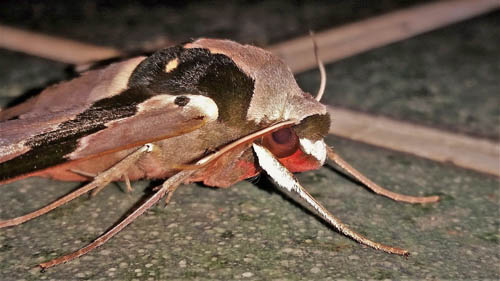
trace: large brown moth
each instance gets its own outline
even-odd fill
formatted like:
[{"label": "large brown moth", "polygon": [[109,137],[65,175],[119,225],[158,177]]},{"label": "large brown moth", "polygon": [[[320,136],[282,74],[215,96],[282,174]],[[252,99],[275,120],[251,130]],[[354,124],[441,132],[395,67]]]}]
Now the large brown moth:
[{"label": "large brown moth", "polygon": [[130,189],[130,180],[168,178],[149,199],[116,226],[82,249],[39,265],[44,269],[72,260],[100,246],[165,196],[167,203],[178,186],[183,183],[200,182],[210,186],[226,187],[265,171],[280,188],[296,194],[328,223],[347,236],[362,244],[393,254],[408,255],[408,251],[374,242],[352,231],[330,213],[302,187],[292,173],[316,169],[323,165],[327,157],[339,165],[375,192],[396,200],[413,203],[435,202],[439,197],[415,197],[396,194],[382,188],[363,176],[338,156],[323,140],[329,131],[330,117],[325,106],[319,102],[324,86],[323,82],[317,97],[313,97],[299,88],[290,70],[283,61],[263,49],[226,40],[200,39],[181,45],[160,50],[149,56],[141,56],[114,63],[102,68],[87,71],[78,78],[49,87],[39,95],[19,105],[0,112],[0,182],[5,183],[33,176],[48,177],[59,180],[78,181],[93,180],[79,189],[32,213],[0,222],[0,228],[20,224],[39,216],[90,191],[94,194],[112,181],[124,180]]}]

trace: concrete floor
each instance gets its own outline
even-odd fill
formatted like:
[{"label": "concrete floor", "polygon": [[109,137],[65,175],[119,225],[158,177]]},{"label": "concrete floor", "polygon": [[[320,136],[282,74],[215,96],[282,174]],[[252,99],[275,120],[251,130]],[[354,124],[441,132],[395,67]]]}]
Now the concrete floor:
[{"label": "concrete floor", "polygon": [[[392,190],[407,194],[442,195],[442,202],[423,206],[403,204],[372,194],[337,170],[328,167],[298,175],[303,185],[332,212],[357,231],[377,241],[409,249],[413,254],[407,259],[382,253],[359,245],[327,226],[309,212],[275,190],[265,177],[256,182],[242,182],[228,189],[214,189],[191,184],[178,189],[169,207],[156,206],[99,249],[77,260],[41,273],[33,265],[76,249],[93,240],[151,193],[147,188],[153,184],[145,181],[133,183],[135,190],[129,195],[111,185],[94,198],[81,198],[44,216],[17,227],[0,230],[0,280],[166,280],[205,279],[224,280],[240,279],[251,280],[415,279],[494,279],[500,276],[499,228],[500,224],[498,179],[447,165],[330,136],[326,141],[348,160],[376,182]],[[330,78],[326,94],[328,103],[465,133],[498,139],[500,57],[498,25],[500,12],[485,16],[363,54],[328,66]],[[262,44],[283,40],[306,32],[304,21],[319,29],[395,8],[395,1],[385,1],[383,6],[360,5],[358,1],[343,1],[333,13],[329,3],[293,6],[279,1],[264,7],[242,1],[223,9],[232,12],[218,20],[211,20],[217,9],[201,4],[161,8],[146,6],[107,7],[99,9],[86,5],[78,6],[69,14],[63,5],[23,7],[6,15],[10,2],[2,3],[0,15],[1,22],[87,41],[119,47],[139,47],[148,39],[164,34],[175,40],[197,36],[219,36]],[[6,51],[0,51],[0,93],[2,106],[23,94],[53,81],[66,78],[65,65]],[[36,209],[78,187],[79,183],[33,178],[2,186],[0,218],[9,218]],[[315,90],[318,74],[311,72],[297,76],[302,86]],[[52,11],[55,15],[41,16]],[[409,4],[419,1],[404,1]]]}]

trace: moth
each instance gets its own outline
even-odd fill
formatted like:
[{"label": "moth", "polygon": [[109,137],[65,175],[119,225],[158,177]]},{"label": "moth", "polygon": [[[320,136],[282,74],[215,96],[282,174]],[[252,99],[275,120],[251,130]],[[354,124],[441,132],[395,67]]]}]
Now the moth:
[{"label": "moth", "polygon": [[23,103],[0,112],[0,183],[6,183],[33,176],[47,177],[67,181],[91,181],[79,189],[34,212],[15,218],[0,221],[0,228],[21,224],[48,212],[88,192],[96,193],[113,181],[124,181],[130,189],[130,181],[140,179],[166,179],[151,197],[121,222],[88,245],[75,252],[40,264],[41,269],[45,269],[77,258],[100,246],[163,198],[168,202],[179,185],[202,181],[205,185],[224,188],[264,172],[283,190],[294,193],[317,212],[325,221],[342,233],[360,243],[389,253],[407,256],[409,251],[374,242],[351,230],[327,210],[301,186],[292,173],[318,169],[329,158],[375,192],[395,200],[412,203],[437,202],[438,196],[416,197],[393,193],[375,184],[349,165],[323,141],[329,130],[330,117],[325,106],[319,101],[324,90],[324,67],[319,63],[323,75],[321,88],[316,98],[300,89],[287,65],[278,57],[260,48],[231,41],[203,38],[157,51],[150,56],[140,56],[113,63],[105,67],[86,71],[78,78],[49,87],[39,95]]}]

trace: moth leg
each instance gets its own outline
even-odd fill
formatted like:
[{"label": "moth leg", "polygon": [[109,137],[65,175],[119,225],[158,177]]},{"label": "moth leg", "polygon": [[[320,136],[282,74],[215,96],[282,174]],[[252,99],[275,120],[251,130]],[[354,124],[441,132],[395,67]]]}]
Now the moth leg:
[{"label": "moth leg", "polygon": [[92,179],[96,177],[98,175],[93,173],[92,173],[81,170],[75,169],[70,169],[68,170],[74,173],[85,177],[92,178]]},{"label": "moth leg", "polygon": [[[96,196],[99,192],[107,186],[107,184],[105,185],[101,185],[92,190],[91,194],[89,195],[92,197]],[[112,176],[114,176],[114,178],[110,178],[108,182],[108,183],[112,181],[116,178],[121,176],[120,174],[116,174]],[[100,174],[99,174],[98,177],[102,175]]]},{"label": "moth leg", "polygon": [[[122,177],[124,178],[126,186],[126,190],[127,192],[131,192],[132,190],[131,184],[129,178],[128,180],[128,176],[125,174],[126,170],[120,172],[124,173],[122,174],[116,174],[116,178],[109,180],[112,181],[117,178]],[[90,196],[93,197],[95,196],[107,186],[108,185],[103,185],[96,188],[92,191]]]},{"label": "moth leg", "polygon": [[83,255],[102,245],[129,224],[160,200],[164,195],[170,196],[181,183],[195,171],[191,170],[188,170],[186,171],[182,171],[169,178],[168,180],[164,182],[160,189],[151,197],[137,209],[118,224],[112,228],[88,245],[74,252],[38,265],[43,269],[42,270],[70,261]]},{"label": "moth leg", "polygon": [[264,147],[254,143],[253,148],[257,156],[259,166],[274,180],[278,187],[282,188],[289,192],[294,192],[299,195],[299,197],[316,210],[327,223],[334,227],[340,232],[358,242],[364,245],[393,254],[405,256],[409,255],[408,251],[400,248],[384,245],[373,241],[352,230],[346,225],[342,223],[339,219],[334,216],[313,197],[303,188],[291,172],[286,169],[273,155],[271,152]]},{"label": "moth leg", "polygon": [[327,147],[327,153],[329,158],[346,171],[353,176],[371,190],[377,194],[385,196],[393,200],[398,201],[409,203],[430,203],[439,201],[439,196],[418,197],[414,196],[410,196],[397,193],[390,191],[378,185],[366,177],[360,172],[354,168],[349,164],[329,147]]},{"label": "moth leg", "polygon": [[[70,171],[76,174],[87,177],[94,179],[93,178],[97,177],[97,174],[91,173],[76,169],[70,169]],[[126,190],[127,192],[131,192],[132,191],[132,187],[129,179],[127,174],[123,174],[122,178],[124,179],[126,186]],[[97,188],[92,192],[91,196],[95,196],[101,189]]]},{"label": "moth leg", "polygon": [[[175,185],[177,186],[174,186],[170,189],[165,198],[165,208],[168,205],[174,193],[179,185]],[[153,191],[157,191],[161,189],[161,186],[156,186],[158,187],[153,188]]]},{"label": "moth leg", "polygon": [[0,228],[17,225],[33,219],[50,211],[82,195],[92,190],[106,185],[129,168],[134,163],[138,161],[143,154],[151,151],[153,146],[152,144],[146,144],[130,154],[109,169],[95,177],[93,181],[79,189],[57,200],[42,208],[28,214],[7,220],[0,221]]},{"label": "moth leg", "polygon": [[132,192],[132,188],[130,180],[127,174],[123,174],[123,177],[126,185],[126,189],[128,193]]}]

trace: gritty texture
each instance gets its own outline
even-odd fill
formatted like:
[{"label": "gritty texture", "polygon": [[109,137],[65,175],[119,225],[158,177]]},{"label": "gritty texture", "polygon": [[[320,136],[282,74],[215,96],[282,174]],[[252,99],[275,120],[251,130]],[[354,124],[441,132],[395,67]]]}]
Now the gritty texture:
[{"label": "gritty texture", "polygon": [[10,104],[16,104],[30,97],[35,95],[48,86],[69,77],[66,73],[67,65],[21,54],[0,49],[0,59],[1,65],[6,67],[0,67],[0,109]]},{"label": "gritty texture", "polygon": [[429,0],[391,0],[377,1],[353,0],[332,1],[328,0],[314,1],[289,1],[285,0],[255,1],[242,0],[232,1],[217,0],[203,1],[176,1],[162,5],[162,1],[149,0],[133,1],[83,0],[69,3],[61,0],[29,1],[4,0],[1,4],[0,15],[0,22],[52,34],[99,44],[115,46],[121,49],[134,49],[155,46],[167,40],[183,41],[202,36],[207,37],[228,38],[241,42],[266,45],[307,33],[310,29],[318,31],[333,26],[410,6],[419,3],[432,2]]},{"label": "gritty texture", "polygon": [[[412,254],[408,259],[376,251],[359,245],[336,232],[296,204],[282,196],[263,178],[256,184],[244,182],[227,189],[215,189],[192,185],[180,187],[169,206],[157,205],[99,249],[77,260],[41,273],[32,267],[38,263],[76,249],[89,242],[112,225],[138,202],[144,194],[145,181],[134,183],[135,190],[128,195],[112,185],[93,198],[81,198],[49,214],[22,225],[0,231],[0,275],[30,280],[79,278],[99,280],[164,279],[238,279],[249,278],[270,280],[282,278],[293,280],[338,278],[373,279],[471,279],[493,278],[499,274],[499,245],[498,180],[478,174],[398,153],[328,137],[328,143],[334,145],[351,163],[377,182],[393,190],[407,194],[426,195],[439,194],[444,198],[440,203],[421,206],[398,203],[371,193],[334,170],[326,167],[314,172],[299,174],[299,181],[333,213],[359,232],[377,241],[409,249]],[[22,214],[66,193],[79,185],[40,179],[30,179],[2,186],[1,206],[0,217],[6,218]]]},{"label": "gritty texture", "polygon": [[[326,141],[352,164],[376,182],[391,190],[412,195],[442,195],[442,201],[436,204],[414,205],[399,203],[373,194],[336,170],[328,167],[298,175],[300,182],[335,215],[352,228],[377,241],[407,249],[413,254],[407,259],[366,248],[339,234],[305,209],[277,192],[264,175],[257,180],[242,182],[228,189],[209,188],[194,184],[180,187],[168,207],[158,204],[99,249],[79,259],[41,273],[35,265],[84,246],[113,225],[151,193],[149,187],[160,183],[134,182],[132,194],[124,193],[113,183],[93,198],[82,197],[46,215],[19,226],[0,230],[0,280],[284,280],[387,279],[498,279],[500,259],[499,179],[442,164],[329,136]],[[482,135],[498,126],[498,115],[490,115],[492,103],[498,102],[492,79],[500,76],[492,58],[498,58],[499,49],[491,49],[497,33],[490,22],[499,22],[496,13],[367,53],[335,64],[328,68],[342,65],[331,73],[325,96],[330,103],[388,115],[399,119],[445,127],[458,132],[465,132],[460,122],[453,123],[446,113],[478,116],[474,126],[466,126],[466,132]],[[397,5],[390,1],[380,7],[371,8],[365,1],[338,1],[343,9],[333,11],[320,5],[305,4],[300,8],[278,1],[266,6],[243,2],[229,8],[210,8],[208,2],[177,7],[156,7],[153,0],[146,6],[129,5],[99,9],[76,4],[74,12],[69,12],[61,5],[36,3],[26,15],[19,1],[3,1],[0,10],[2,22],[96,43],[135,48],[160,35],[179,39],[200,36],[216,36],[265,44],[307,32],[306,21],[313,21],[312,27],[327,27],[353,19],[379,13]],[[1,106],[52,81],[66,78],[65,65],[0,50],[0,81]],[[80,183],[34,178],[0,186],[0,219],[7,219],[34,210],[79,187]],[[409,90],[437,84],[439,91],[427,98]],[[468,72],[476,82],[472,86],[478,98],[469,97],[471,91],[461,86]],[[317,74],[312,73],[300,78],[301,85],[315,89]],[[466,47],[460,47],[462,30],[472,30]],[[367,96],[356,96],[374,88],[377,80],[385,86]],[[426,71],[437,71],[446,82],[424,72],[423,63]],[[46,5],[51,6],[55,15],[44,13]],[[456,66],[462,59],[468,62],[462,70]],[[436,48],[447,56],[436,56]],[[436,108],[441,108],[443,114],[435,115]],[[214,14],[223,16],[217,20],[212,20]],[[398,107],[385,107],[394,102]]]},{"label": "gritty texture", "polygon": [[[330,104],[387,116],[429,126],[496,140],[500,140],[500,82],[499,78],[500,68],[500,27],[500,10],[488,15],[467,21],[385,47],[376,49],[368,52],[327,66],[327,81],[325,99]],[[317,70],[298,75],[299,83],[307,90],[315,92],[319,83]]]}]

